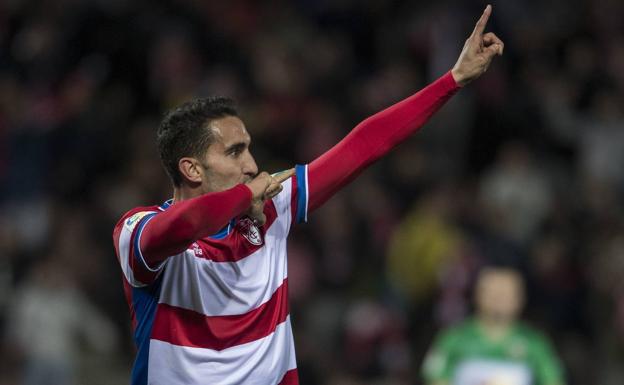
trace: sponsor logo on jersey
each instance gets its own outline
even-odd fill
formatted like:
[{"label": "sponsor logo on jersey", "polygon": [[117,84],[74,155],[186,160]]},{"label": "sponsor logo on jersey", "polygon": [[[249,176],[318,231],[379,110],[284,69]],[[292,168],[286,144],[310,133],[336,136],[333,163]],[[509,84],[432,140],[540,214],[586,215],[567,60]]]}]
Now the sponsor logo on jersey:
[{"label": "sponsor logo on jersey", "polygon": [[193,251],[196,256],[201,256],[203,255],[203,251],[197,242],[194,242],[191,246],[192,251]]},{"label": "sponsor logo on jersey", "polygon": [[138,212],[133,215],[129,218],[127,220],[125,224],[126,227],[131,231],[135,228],[142,218],[151,213],[149,212]]},{"label": "sponsor logo on jersey", "polygon": [[262,245],[262,238],[261,234],[259,230],[250,218],[245,218],[241,220],[237,224],[239,231],[251,244],[256,245]]}]

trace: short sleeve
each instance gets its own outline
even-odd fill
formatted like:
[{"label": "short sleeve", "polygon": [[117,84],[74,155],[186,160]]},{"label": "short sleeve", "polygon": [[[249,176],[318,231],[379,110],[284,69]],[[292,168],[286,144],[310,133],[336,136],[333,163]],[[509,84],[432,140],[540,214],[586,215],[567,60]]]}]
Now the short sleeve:
[{"label": "short sleeve", "polygon": [[452,376],[452,362],[453,350],[456,343],[455,333],[451,331],[444,331],[438,335],[426,356],[423,365],[422,372],[423,376],[427,382],[444,381],[450,381]]},{"label": "short sleeve", "polygon": [[535,373],[538,385],[558,385],[564,383],[562,366],[558,358],[551,345],[546,337],[536,333],[531,344],[532,361],[535,369]]},{"label": "short sleeve", "polygon": [[145,226],[152,218],[158,214],[158,211],[139,211],[125,215],[118,223],[114,229],[113,238],[117,254],[124,276],[130,285],[134,287],[140,287],[148,285],[154,281],[162,270],[165,262],[157,266],[149,266],[142,254],[140,248],[140,243],[141,235]]}]

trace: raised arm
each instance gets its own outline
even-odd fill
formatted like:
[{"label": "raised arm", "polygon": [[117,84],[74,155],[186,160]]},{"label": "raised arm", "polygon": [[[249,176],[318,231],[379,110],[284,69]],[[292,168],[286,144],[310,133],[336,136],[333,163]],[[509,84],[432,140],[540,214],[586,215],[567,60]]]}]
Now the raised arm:
[{"label": "raised arm", "polygon": [[486,71],[494,56],[503,54],[503,42],[492,33],[483,33],[492,8],[488,5],[478,21],[472,33],[466,41],[462,51],[453,69],[417,93],[398,103],[368,118],[355,127],[345,138],[328,151],[310,163],[308,167],[308,212],[319,207],[342,187],[352,180],[369,165],[384,155],[422,127],[436,111],[440,109],[457,91],[460,87],[477,78]]}]

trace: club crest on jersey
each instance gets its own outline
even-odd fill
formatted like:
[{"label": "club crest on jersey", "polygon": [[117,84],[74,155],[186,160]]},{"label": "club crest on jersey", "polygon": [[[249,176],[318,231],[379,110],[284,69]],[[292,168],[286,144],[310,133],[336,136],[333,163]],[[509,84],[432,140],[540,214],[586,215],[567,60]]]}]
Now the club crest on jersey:
[{"label": "club crest on jersey", "polygon": [[251,244],[256,245],[262,245],[262,238],[261,234],[259,230],[250,218],[245,218],[241,220],[237,224],[239,231]]}]

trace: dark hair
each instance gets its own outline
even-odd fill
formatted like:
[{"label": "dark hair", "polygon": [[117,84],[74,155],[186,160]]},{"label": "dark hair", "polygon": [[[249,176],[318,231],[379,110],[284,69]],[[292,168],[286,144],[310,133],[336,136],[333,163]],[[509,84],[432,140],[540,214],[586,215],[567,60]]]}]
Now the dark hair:
[{"label": "dark hair", "polygon": [[157,131],[157,143],[162,163],[174,186],[179,187],[183,181],[178,166],[179,160],[184,157],[201,157],[214,140],[214,134],[209,125],[213,120],[229,116],[238,116],[234,100],[224,97],[210,97],[191,100],[167,112]]}]

